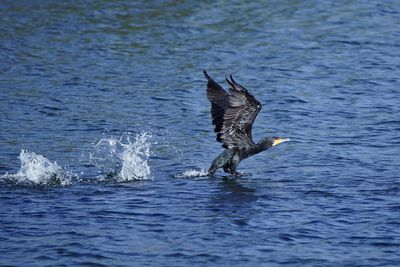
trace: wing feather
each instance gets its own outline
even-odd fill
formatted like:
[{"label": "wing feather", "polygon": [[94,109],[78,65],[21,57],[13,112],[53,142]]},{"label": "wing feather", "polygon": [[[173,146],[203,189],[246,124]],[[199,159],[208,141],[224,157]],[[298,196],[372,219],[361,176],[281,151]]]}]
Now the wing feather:
[{"label": "wing feather", "polygon": [[211,103],[211,107],[212,123],[215,126],[213,131],[217,133],[217,141],[222,142],[220,130],[221,132],[223,125],[224,114],[226,109],[228,105],[229,98],[229,94],[216,82],[209,76],[204,69],[204,73],[208,81],[207,86],[207,95],[208,99]]},{"label": "wing feather", "polygon": [[229,94],[218,84],[208,76],[207,72],[203,71],[208,80],[207,89],[207,96],[212,105],[211,110],[213,121],[215,126],[214,130],[217,134],[217,141],[222,142],[223,143],[223,147],[228,148],[236,147],[240,148],[247,147],[251,147],[254,143],[252,137],[252,125],[262,106],[260,102],[242,86],[235,81],[231,74],[230,79],[226,79],[230,86]]}]

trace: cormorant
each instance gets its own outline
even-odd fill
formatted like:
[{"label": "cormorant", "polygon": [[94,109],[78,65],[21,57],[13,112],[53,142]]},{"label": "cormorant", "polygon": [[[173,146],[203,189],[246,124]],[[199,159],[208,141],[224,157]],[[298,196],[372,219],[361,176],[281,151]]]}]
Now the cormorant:
[{"label": "cormorant", "polygon": [[218,134],[216,140],[223,143],[222,147],[226,149],[215,159],[208,171],[209,175],[213,175],[217,169],[222,168],[227,173],[237,175],[236,169],[240,161],[289,140],[288,138],[283,138],[275,137],[262,139],[259,143],[254,143],[252,137],[252,126],[255,119],[262,107],[261,103],[250,93],[233,79],[231,74],[230,79],[226,78],[226,80],[230,86],[229,94],[216,82],[207,74],[206,70],[203,71],[208,81],[207,88],[207,96],[211,104],[212,123],[214,126],[214,132]]}]

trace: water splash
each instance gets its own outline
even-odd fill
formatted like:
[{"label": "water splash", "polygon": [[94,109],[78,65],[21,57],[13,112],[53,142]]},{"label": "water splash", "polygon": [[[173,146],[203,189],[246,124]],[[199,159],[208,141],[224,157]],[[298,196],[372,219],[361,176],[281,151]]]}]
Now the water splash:
[{"label": "water splash", "polygon": [[184,173],[179,173],[175,175],[175,178],[189,178],[204,177],[208,176],[208,171],[205,169],[202,169],[198,170],[189,170],[182,172]]},{"label": "water splash", "polygon": [[150,154],[150,147],[151,143],[147,140],[152,136],[146,132],[141,134],[137,135],[132,142],[130,135],[125,135],[117,139],[113,138],[102,138],[95,146],[95,151],[90,154],[90,161],[102,170],[106,172],[106,176],[101,179],[105,181],[111,180],[117,182],[126,182],[136,180],[146,180],[151,179],[150,173],[151,173],[148,161]]},{"label": "water splash", "polygon": [[5,181],[7,181],[11,183],[23,185],[39,185],[48,186],[59,185],[63,186],[68,185],[71,183],[69,176],[66,171],[55,162],[52,162],[48,159],[41,155],[31,152],[25,150],[21,150],[19,157],[21,164],[20,168],[16,174],[6,174],[0,177]]},{"label": "water splash", "polygon": [[127,145],[123,145],[124,149],[121,156],[122,162],[122,167],[120,173],[120,178],[124,181],[128,181],[138,179],[150,179],[150,168],[148,164],[148,159],[150,155],[150,144],[151,143],[147,142],[148,134],[144,133],[137,137],[134,143],[131,143],[129,137],[128,140],[129,143]]}]

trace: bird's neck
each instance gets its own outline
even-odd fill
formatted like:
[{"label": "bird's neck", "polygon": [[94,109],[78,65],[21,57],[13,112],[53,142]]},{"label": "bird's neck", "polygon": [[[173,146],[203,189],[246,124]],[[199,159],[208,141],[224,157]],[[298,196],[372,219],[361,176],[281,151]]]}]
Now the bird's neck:
[{"label": "bird's neck", "polygon": [[266,150],[272,147],[272,143],[271,139],[267,138],[266,138],[254,145],[254,149],[253,149],[255,153],[253,154],[256,154]]},{"label": "bird's neck", "polygon": [[266,150],[272,146],[272,144],[270,141],[266,141],[264,140],[260,142],[252,145],[250,148],[244,149],[240,151],[240,155],[241,159],[244,159],[256,154],[257,154],[265,150]]},{"label": "bird's neck", "polygon": [[252,155],[257,154],[268,149],[271,146],[265,146],[267,145],[260,143],[258,143],[254,145],[251,152]]}]

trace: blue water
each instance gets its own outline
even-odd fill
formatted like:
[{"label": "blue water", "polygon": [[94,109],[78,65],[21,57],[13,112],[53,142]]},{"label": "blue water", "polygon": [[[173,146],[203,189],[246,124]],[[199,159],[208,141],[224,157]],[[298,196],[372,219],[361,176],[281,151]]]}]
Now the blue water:
[{"label": "blue water", "polygon": [[[400,262],[400,79],[400,7],[397,1],[220,1],[1,1],[0,9],[0,266],[287,266],[398,266]],[[230,73],[259,99],[263,106],[254,126],[253,135],[256,141],[265,136],[289,137],[292,141],[243,161],[238,169],[245,175],[237,178],[226,176],[220,171],[214,178],[203,175],[213,159],[222,151],[212,131],[209,104],[206,97],[203,68],[221,84]]]}]

